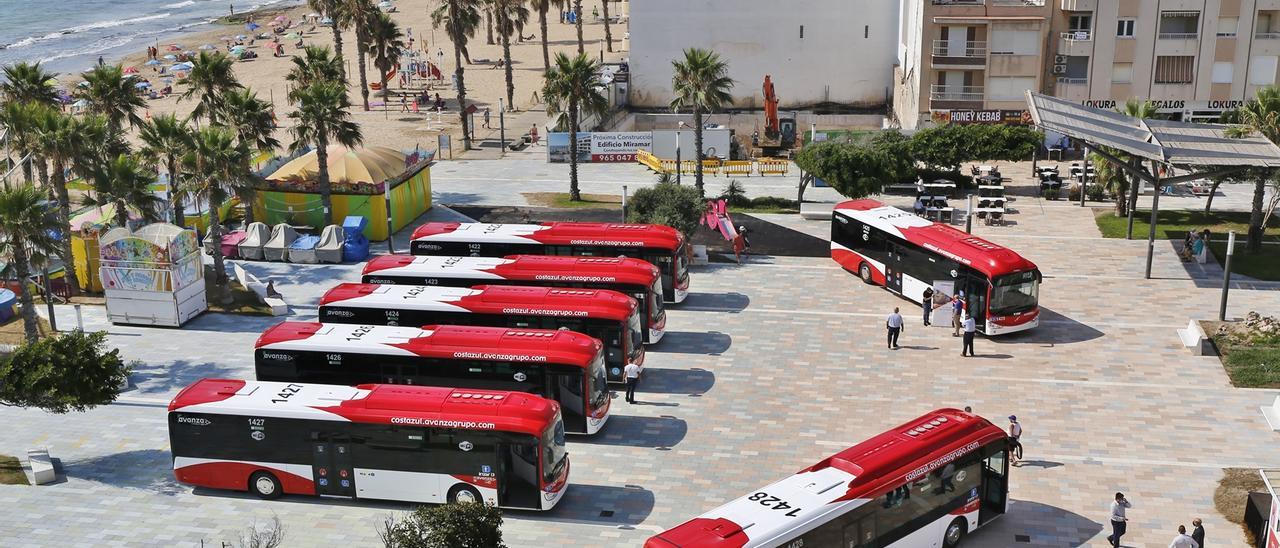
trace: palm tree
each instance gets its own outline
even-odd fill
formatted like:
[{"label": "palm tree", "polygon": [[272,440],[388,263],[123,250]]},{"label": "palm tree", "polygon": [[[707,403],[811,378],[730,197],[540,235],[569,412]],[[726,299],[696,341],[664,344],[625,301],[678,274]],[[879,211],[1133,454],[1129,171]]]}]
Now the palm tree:
[{"label": "palm tree", "polygon": [[530,0],[531,7],[538,12],[541,35],[541,42],[544,65],[544,72],[549,71],[551,67],[547,35],[548,33],[547,15],[551,8],[555,7],[558,11],[563,9],[565,0]]},{"label": "palm tree", "polygon": [[40,257],[49,255],[56,249],[57,243],[51,235],[60,228],[53,216],[49,215],[45,193],[28,182],[14,188],[0,189],[0,258],[13,267],[16,276],[24,287],[19,293],[26,342],[35,342],[39,336],[39,326],[31,292],[26,290],[26,281],[31,277],[33,261]]},{"label": "palm tree", "polygon": [[677,111],[682,108],[692,108],[694,116],[695,146],[695,183],[700,195],[704,194],[703,179],[703,113],[712,112],[732,102],[729,91],[735,83],[727,75],[727,64],[714,52],[697,48],[689,48],[684,51],[684,59],[673,61],[674,74],[672,83],[675,96],[671,103],[672,110]]},{"label": "palm tree", "polygon": [[332,21],[331,31],[332,30],[336,63],[339,71],[339,79],[345,82],[346,78],[344,64],[342,31],[349,19],[344,6],[344,0],[308,0],[308,5],[315,10]]},{"label": "palm tree", "polygon": [[[36,132],[41,111],[47,107],[35,103],[19,102],[6,102],[0,110],[0,124],[8,129],[8,137],[10,146],[17,151],[20,157],[24,157],[37,151],[38,145],[36,137]],[[33,172],[34,162],[28,161],[22,164],[24,180],[33,181]]]},{"label": "palm tree", "polygon": [[[224,123],[236,136],[238,144],[248,150],[268,152],[273,151],[280,146],[280,142],[274,137],[275,124],[271,117],[271,104],[261,99],[253,92],[246,88],[227,93],[224,98],[220,116]],[[244,220],[246,224],[254,222],[253,206],[256,192],[254,181],[248,181],[237,188],[237,194],[244,209]],[[250,156],[245,167],[247,171],[252,171]]]},{"label": "palm tree", "polygon": [[[58,253],[64,264],[70,265],[73,261],[70,220],[70,198],[67,186],[66,169],[72,166],[79,167],[86,166],[96,161],[98,147],[107,135],[107,120],[100,115],[90,115],[82,117],[71,116],[47,107],[37,122],[36,141],[42,164],[48,163],[51,167],[52,175],[49,185],[58,203],[56,214],[60,237]],[[74,291],[79,289],[75,268],[66,268],[67,285]]]},{"label": "palm tree", "polygon": [[189,151],[192,143],[192,134],[185,121],[172,114],[165,114],[154,117],[140,128],[139,137],[143,144],[140,154],[152,165],[158,167],[163,165],[169,176],[169,195],[173,213],[174,225],[185,226],[184,211],[185,193],[179,168],[180,159]]},{"label": "palm tree", "polygon": [[[190,152],[183,158],[183,169],[186,174],[188,189],[192,195],[203,198],[209,209],[209,229],[207,237],[213,242],[221,242],[222,231],[219,209],[224,201],[234,188],[251,177],[247,169],[250,153],[248,149],[237,143],[235,135],[225,128],[213,126],[203,128],[193,136]],[[220,245],[211,245],[210,249],[214,264],[215,286],[226,288],[227,282],[224,259]]]},{"label": "palm tree", "polygon": [[575,23],[577,36],[578,52],[580,55],[585,53],[584,47],[582,13],[583,15],[582,4],[582,0],[573,0],[573,7],[575,15]]},{"label": "palm tree", "polygon": [[43,103],[51,106],[57,104],[58,98],[57,92],[52,82],[57,74],[45,71],[38,62],[34,63],[20,62],[2,67],[3,77],[0,83],[0,96],[7,102],[22,102]]},{"label": "palm tree", "polygon": [[511,59],[510,40],[513,33],[519,32],[519,28],[529,19],[529,10],[523,5],[525,0],[494,0],[494,10],[496,14],[497,22],[503,50],[505,72],[507,105],[512,106],[514,94],[513,71]]},{"label": "palm tree", "polygon": [[498,0],[480,0],[483,6],[486,28],[486,45],[494,45],[495,43],[493,31],[494,30],[493,17],[494,11]]},{"label": "palm tree", "polygon": [[547,73],[544,94],[548,112],[553,114],[564,113],[568,116],[568,126],[570,146],[570,200],[580,202],[581,196],[578,181],[578,149],[577,136],[580,117],[582,113],[602,113],[608,108],[607,100],[601,91],[602,87],[599,81],[598,64],[583,53],[571,58],[563,53],[557,53],[554,67]]},{"label": "palm tree", "polygon": [[296,151],[312,146],[317,154],[318,170],[317,178],[324,214],[324,226],[332,225],[331,186],[328,173],[328,147],[331,142],[348,147],[358,146],[363,139],[358,125],[349,119],[350,113],[346,110],[350,105],[345,92],[345,86],[336,82],[318,82],[298,91],[299,108],[288,116],[296,121],[291,130],[294,140],[290,147]]},{"label": "palm tree", "polygon": [[613,53],[612,44],[612,37],[609,16],[609,0],[602,0],[602,12],[604,19],[604,26],[607,52]]},{"label": "palm tree", "polygon": [[[1239,125],[1229,129],[1229,134],[1237,136],[1260,134],[1272,142],[1280,142],[1280,88],[1268,86],[1259,90],[1254,98],[1246,102],[1239,110]],[[1273,170],[1257,170],[1249,224],[1246,249],[1253,253],[1260,252],[1264,228],[1263,224],[1264,216],[1263,199],[1265,194],[1267,182],[1276,175]]]},{"label": "palm tree", "polygon": [[196,59],[192,62],[193,66],[189,73],[188,79],[189,89],[179,97],[179,101],[196,98],[198,103],[192,111],[189,120],[205,116],[211,124],[218,124],[218,115],[223,95],[231,90],[243,87],[234,75],[233,60],[221,52],[200,51]]},{"label": "palm tree", "polygon": [[84,75],[85,81],[88,85],[79,91],[79,96],[88,102],[87,111],[105,116],[107,120],[109,133],[113,135],[118,135],[124,122],[128,121],[133,127],[143,122],[137,111],[146,109],[146,102],[134,87],[134,79],[125,76],[120,65],[103,65],[96,67]]},{"label": "palm tree", "polygon": [[114,207],[115,221],[120,227],[127,227],[130,207],[137,210],[144,221],[151,222],[159,220],[163,216],[160,212],[163,201],[152,192],[150,186],[155,180],[155,172],[133,156],[126,154],[121,154],[112,159],[104,162],[89,175],[92,190],[82,199],[85,205],[103,207],[110,205]]},{"label": "palm tree", "polygon": [[[360,87],[364,112],[370,110],[368,101],[369,91],[367,78],[366,57],[369,53],[371,40],[369,29],[375,18],[382,14],[373,4],[370,0],[341,0],[343,4],[343,10],[350,18],[357,40],[357,62],[360,79]],[[382,83],[385,90],[385,77]]]},{"label": "palm tree", "polygon": [[[1142,119],[1154,117],[1157,112],[1155,105],[1149,101],[1140,101],[1136,99],[1128,99],[1122,109],[1116,109],[1120,112],[1129,116]],[[1129,193],[1127,209],[1128,222],[1126,239],[1132,239],[1133,219],[1136,214],[1137,200],[1141,184],[1137,183],[1129,184],[1128,174],[1121,171],[1120,175],[1125,178]],[[1141,159],[1126,156],[1129,165],[1136,169],[1140,168]]]},{"label": "palm tree", "polygon": [[384,13],[378,12],[369,21],[368,32],[370,52],[374,57],[374,62],[379,72],[383,100],[389,95],[388,82],[388,75],[399,61],[401,52],[406,46],[400,28],[390,16]]},{"label": "palm tree", "polygon": [[332,55],[332,51],[328,47],[314,46],[306,46],[302,56],[293,56],[292,61],[293,65],[286,77],[287,81],[291,83],[290,100],[295,100],[292,91],[304,88],[315,82],[324,81],[341,81],[341,66],[337,58]]},{"label": "palm tree", "polygon": [[454,45],[455,55],[455,74],[460,122],[463,133],[464,150],[470,150],[471,146],[470,130],[466,110],[466,101],[464,75],[462,59],[468,41],[478,28],[480,22],[479,0],[445,0],[443,4],[432,12],[433,26],[438,28],[443,24],[450,39]]}]

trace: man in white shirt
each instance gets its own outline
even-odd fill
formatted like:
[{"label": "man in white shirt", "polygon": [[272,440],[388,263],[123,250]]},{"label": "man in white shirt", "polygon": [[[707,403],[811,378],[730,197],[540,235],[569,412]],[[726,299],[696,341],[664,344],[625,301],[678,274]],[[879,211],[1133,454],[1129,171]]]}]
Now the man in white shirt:
[{"label": "man in white shirt", "polygon": [[886,318],[886,327],[888,332],[887,337],[888,348],[893,349],[899,348],[898,341],[899,336],[903,329],[904,321],[902,317],[899,313],[899,308],[895,307],[893,312]]},{"label": "man in white shirt", "polygon": [[1116,492],[1115,498],[1110,507],[1110,520],[1113,533],[1106,538],[1115,548],[1119,548],[1121,536],[1125,534],[1127,526],[1127,518],[1125,512],[1131,505],[1121,492]]},{"label": "man in white shirt", "polygon": [[972,315],[967,315],[962,324],[964,333],[963,339],[962,356],[974,357],[974,338],[976,334],[976,322]]},{"label": "man in white shirt", "polygon": [[1178,525],[1178,534],[1172,541],[1169,546],[1169,548],[1201,548],[1200,544],[1190,536],[1186,534],[1186,528],[1182,525]]},{"label": "man in white shirt", "polygon": [[626,388],[626,401],[631,404],[636,403],[634,394],[641,373],[643,368],[639,365],[634,363],[628,363],[624,368],[624,373]]}]

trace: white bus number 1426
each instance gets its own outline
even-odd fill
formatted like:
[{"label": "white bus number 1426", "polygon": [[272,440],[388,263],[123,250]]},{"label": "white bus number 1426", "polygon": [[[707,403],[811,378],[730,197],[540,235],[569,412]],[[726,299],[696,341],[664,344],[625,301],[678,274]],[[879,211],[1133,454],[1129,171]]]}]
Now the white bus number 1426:
[{"label": "white bus number 1426", "polygon": [[791,510],[785,514],[788,517],[796,517],[801,510],[800,508],[794,508],[777,497],[769,495],[764,492],[759,492],[750,496],[749,500],[758,502],[764,506],[773,510],[784,511]]}]

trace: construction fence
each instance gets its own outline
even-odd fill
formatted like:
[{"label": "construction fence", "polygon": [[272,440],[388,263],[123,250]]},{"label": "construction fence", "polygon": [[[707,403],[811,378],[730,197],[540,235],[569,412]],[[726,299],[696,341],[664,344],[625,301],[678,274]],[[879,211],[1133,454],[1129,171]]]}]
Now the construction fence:
[{"label": "construction fence", "polygon": [[[724,161],[717,159],[707,159],[702,161],[704,174],[732,176],[771,175],[788,175],[792,164],[789,160],[778,158],[759,158],[754,160],[734,160]],[[645,150],[637,150],[635,156],[637,162],[647,167],[656,173],[674,174],[678,173],[693,173],[696,169],[696,160],[682,160],[677,164],[677,160],[660,158]]]}]

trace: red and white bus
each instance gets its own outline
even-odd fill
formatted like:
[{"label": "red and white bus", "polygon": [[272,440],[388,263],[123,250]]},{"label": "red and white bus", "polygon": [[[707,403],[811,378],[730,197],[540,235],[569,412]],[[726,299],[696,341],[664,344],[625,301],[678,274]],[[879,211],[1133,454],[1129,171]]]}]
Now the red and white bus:
[{"label": "red and white bus", "polygon": [[254,354],[257,381],[265,381],[356,385],[370,383],[401,384],[518,391],[536,394],[559,403],[567,432],[594,435],[608,420],[610,404],[602,346],[596,338],[569,331],[462,326],[426,326],[422,328],[286,321],[267,329],[257,340]]},{"label": "red and white bus", "polygon": [[459,287],[479,285],[522,285],[613,290],[630,296],[640,304],[642,317],[647,318],[646,343],[656,343],[664,334],[666,317],[663,302],[660,274],[656,267],[642,260],[629,258],[531,255],[515,255],[502,258],[477,257],[382,255],[369,260],[363,268],[362,283]]},{"label": "red and white bus", "polygon": [[[965,299],[967,313],[974,317],[979,330],[988,335],[998,335],[1035,328],[1039,322],[1038,291],[1041,275],[1035,264],[1011,250],[944,224],[932,222],[908,212],[873,200],[863,199],[839,203],[832,213],[831,257],[846,270],[857,274],[868,284],[879,284],[917,303],[922,303],[924,290],[932,286],[936,305],[953,295],[959,292]],[[950,317],[950,306],[938,309],[945,319]]]},{"label": "red and white bus", "polygon": [[579,332],[598,339],[603,343],[608,382],[623,382],[623,370],[628,363],[644,364],[643,329],[636,302],[628,296],[613,291],[512,286],[482,286],[463,288],[343,283],[330,290],[321,298],[318,321],[329,323],[350,323],[370,325],[417,326],[437,324],[520,328],[563,329]]},{"label": "red and white bus", "polygon": [[1008,495],[1007,437],[1001,429],[981,417],[953,409],[939,409],[829,457],[782,480],[759,489],[649,539],[646,548],[828,547],[863,548],[911,548],[954,547],[970,532],[1006,512]]},{"label": "red and white bus", "polygon": [[510,508],[545,510],[553,508],[566,491],[569,467],[559,406],[553,401],[521,392],[373,384],[353,387],[330,385],[203,379],[185,388],[169,403],[168,422],[176,480],[198,487],[250,491],[265,499],[295,494],[431,503],[478,502]]},{"label": "red and white bus", "polygon": [[412,255],[501,257],[514,254],[559,255],[626,257],[641,259],[658,267],[661,273],[664,299],[670,302],[682,302],[688,294],[690,251],[685,236],[675,229],[664,225],[557,222],[538,224],[500,224],[441,222],[430,222],[415,228],[410,246]]}]

